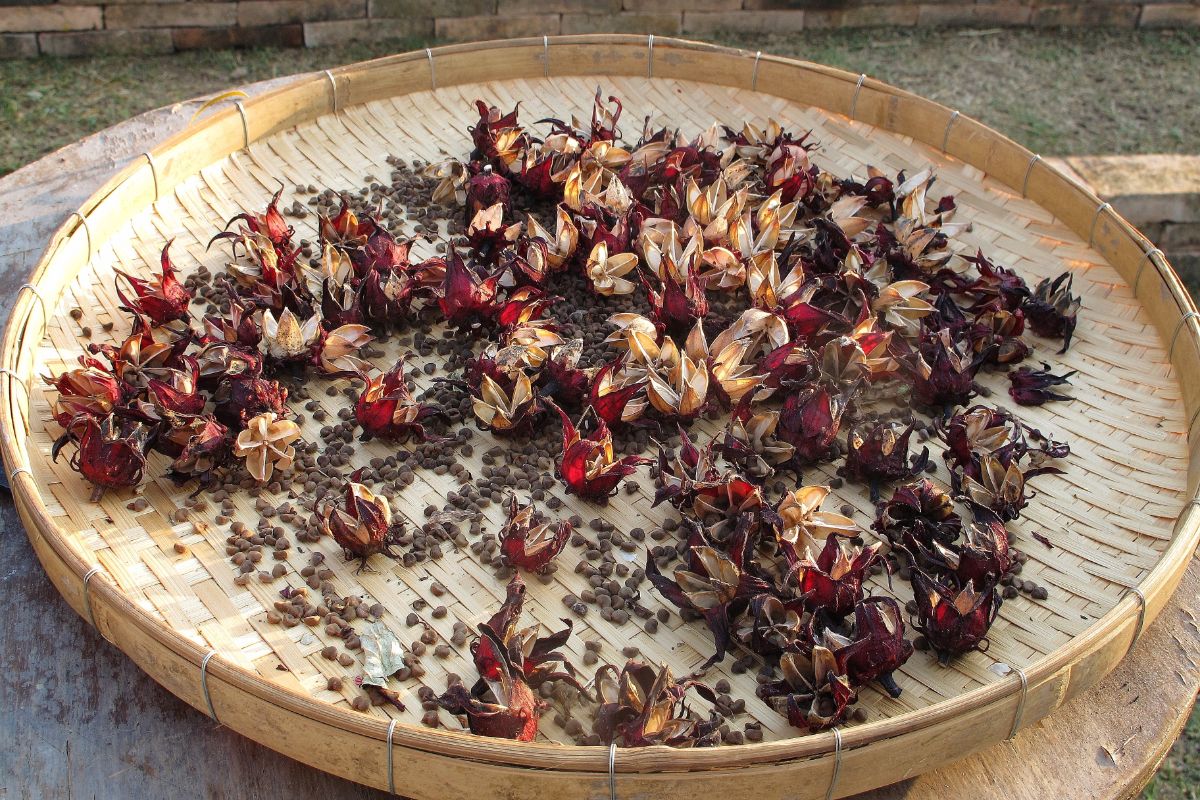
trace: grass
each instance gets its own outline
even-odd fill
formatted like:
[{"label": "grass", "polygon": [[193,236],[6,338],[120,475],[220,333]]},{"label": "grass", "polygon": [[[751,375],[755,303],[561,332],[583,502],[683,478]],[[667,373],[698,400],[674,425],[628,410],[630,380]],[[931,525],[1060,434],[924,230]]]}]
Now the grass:
[{"label": "grass", "polygon": [[[980,119],[1044,155],[1194,151],[1200,139],[1200,114],[1196,110],[1195,77],[1200,74],[1200,34],[1195,31],[1021,30],[853,30],[764,37],[724,37],[720,43],[812,60],[868,74],[939,101]],[[411,41],[348,45],[306,50],[263,49],[185,53],[171,56],[110,56],[74,60],[48,59],[0,62],[0,176],[53,150],[145,110],[257,80],[330,67],[423,46],[428,43]],[[1200,800],[1200,715],[1195,715],[1144,796],[1148,800]]]},{"label": "grass", "polygon": [[[953,106],[997,128],[1044,155],[1092,153],[1180,152],[1200,141],[1200,115],[1195,112],[1194,79],[1200,72],[1200,34],[1194,31],[1033,30],[874,30],[806,32],[784,37],[723,37],[721,43],[808,59],[866,73]],[[204,51],[165,56],[108,56],[85,59],[43,59],[0,62],[0,176],[48,152],[145,110],[255,80],[329,67],[422,46],[426,42],[409,41],[351,45],[303,50],[257,49],[237,51]]]}]

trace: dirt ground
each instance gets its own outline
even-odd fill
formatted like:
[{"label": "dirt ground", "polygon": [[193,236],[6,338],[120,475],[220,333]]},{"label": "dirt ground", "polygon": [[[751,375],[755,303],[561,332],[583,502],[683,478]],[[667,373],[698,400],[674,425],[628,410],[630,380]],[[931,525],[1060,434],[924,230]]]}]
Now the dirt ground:
[{"label": "dirt ground", "polygon": [[[947,104],[994,127],[1043,155],[1194,152],[1200,147],[1200,114],[1196,84],[1200,71],[1200,31],[1033,30],[872,30],[813,32],[777,37],[725,37],[719,43],[803,58],[865,73]],[[324,68],[424,46],[429,42],[404,41],[301,50],[214,51],[154,57],[114,56],[85,59],[43,59],[0,62],[0,176],[77,139],[147,109],[264,78]],[[1200,796],[1200,715],[1195,715],[1144,796],[1148,800],[1198,800]]]}]

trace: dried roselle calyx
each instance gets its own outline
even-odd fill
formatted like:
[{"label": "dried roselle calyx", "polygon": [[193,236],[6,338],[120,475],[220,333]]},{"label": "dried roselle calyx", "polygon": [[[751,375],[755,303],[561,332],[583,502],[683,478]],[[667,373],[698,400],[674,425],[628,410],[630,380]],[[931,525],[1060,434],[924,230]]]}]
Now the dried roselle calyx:
[{"label": "dried roselle calyx", "polygon": [[206,399],[198,390],[200,370],[198,361],[193,356],[183,356],[181,368],[164,370],[159,378],[152,378],[147,381],[147,398],[159,412],[187,415],[198,415],[204,408]]},{"label": "dried roselle calyx", "polygon": [[496,656],[494,677],[483,677],[473,690],[468,691],[462,683],[453,683],[438,700],[440,705],[450,713],[466,715],[469,728],[473,734],[529,742],[536,738],[540,716],[547,704],[537,698],[519,670],[514,666],[506,648],[485,626],[481,626],[481,635]]},{"label": "dried roselle calyx", "polygon": [[147,317],[156,325],[162,325],[179,320],[186,320],[189,316],[188,308],[193,295],[174,277],[178,270],[173,266],[169,256],[169,250],[173,240],[169,240],[161,252],[161,276],[149,281],[131,276],[119,270],[113,270],[128,282],[136,297],[130,300],[118,283],[117,294],[122,304],[121,308],[135,314]]},{"label": "dried roselle calyx", "polygon": [[794,462],[799,466],[812,464],[827,460],[831,457],[831,449],[840,429],[844,413],[852,392],[835,395],[824,385],[816,385],[789,392],[780,413],[775,436],[793,446],[795,453]]},{"label": "dried roselle calyx", "polygon": [[389,502],[385,497],[375,495],[364,485],[352,481],[347,484],[342,505],[326,504],[323,515],[323,528],[344,550],[347,560],[356,556],[359,560],[359,572],[364,569],[371,555],[382,554],[394,559],[398,557],[390,549],[396,539]]},{"label": "dried roselle calyx", "polygon": [[1013,567],[1008,533],[1002,521],[988,508],[974,507],[975,523],[967,527],[963,542],[947,549],[935,541],[931,558],[942,570],[952,572],[961,584],[971,581],[978,588],[996,584]]},{"label": "dried roselle calyx", "polygon": [[1069,379],[1076,374],[1075,370],[1062,375],[1055,375],[1050,372],[1048,364],[1043,364],[1043,370],[1035,370],[1025,367],[1012,371],[1008,375],[1010,381],[1009,394],[1019,405],[1030,406],[1042,405],[1050,401],[1067,401],[1074,398],[1054,391],[1051,387],[1069,384]]},{"label": "dried roselle calyx", "polygon": [[510,498],[507,520],[498,533],[501,554],[506,566],[517,567],[534,572],[545,572],[547,567],[565,546],[573,530],[571,523],[567,521],[560,521],[554,524],[538,521],[533,504],[520,506],[515,495]]},{"label": "dried roselle calyx", "polygon": [[200,371],[200,385],[208,390],[219,385],[221,381],[260,376],[263,367],[261,354],[256,350],[220,342],[202,345],[195,355]]},{"label": "dried roselle calyx", "polygon": [[[362,316],[369,321],[382,325],[392,323],[408,314],[417,282],[408,272],[401,270],[384,271],[372,268],[363,279],[358,290]],[[423,266],[428,266],[432,262],[425,262]],[[443,275],[436,282],[441,283]],[[330,319],[331,324],[336,319]]]},{"label": "dried roselle calyx", "polygon": [[161,450],[164,438],[168,437],[174,441],[179,448],[170,468],[173,473],[182,476],[204,476],[226,460],[230,452],[231,442],[228,429],[211,416],[201,415],[189,419],[182,425],[174,427],[169,433],[160,434],[156,447]]},{"label": "dried roselle calyx", "polygon": [[356,287],[351,281],[339,282],[327,277],[322,283],[320,314],[323,325],[327,329],[349,324],[362,324],[366,317],[363,306],[364,292],[363,287],[365,283]]},{"label": "dried roselle calyx", "polygon": [[215,412],[218,419],[233,429],[239,430],[244,429],[252,418],[265,413],[272,413],[278,416],[284,416],[287,412],[287,390],[276,381],[262,378],[252,374],[242,374],[223,381],[218,387],[214,397],[216,403]]},{"label": "dried roselle calyx", "polygon": [[265,484],[270,480],[276,468],[283,470],[291,468],[295,457],[295,448],[291,445],[302,436],[299,426],[290,420],[278,418],[276,414],[268,412],[253,417],[238,435],[234,443],[234,455],[245,458],[247,471],[257,482]]},{"label": "dried roselle calyx", "polygon": [[489,106],[481,100],[476,100],[475,105],[479,115],[478,123],[474,126],[468,126],[476,149],[471,157],[486,159],[497,165],[498,156],[497,141],[502,132],[517,128],[517,122],[519,105],[506,115],[494,106]]},{"label": "dried roselle calyx", "polygon": [[804,200],[813,190],[818,169],[810,163],[805,146],[798,144],[779,144],[766,158],[767,169],[764,177],[767,193],[780,192],[783,202],[789,203],[795,200]]},{"label": "dried roselle calyx", "polygon": [[228,314],[220,316],[206,316],[203,321],[204,334],[200,341],[205,344],[223,343],[256,350],[261,340],[261,330],[254,317],[257,308],[254,302],[242,299],[230,287],[227,291],[230,306]]},{"label": "dried roselle calyx", "polygon": [[405,272],[411,265],[409,256],[414,240],[399,240],[383,226],[375,225],[370,231],[363,246],[351,252],[351,258],[357,277],[364,277],[369,271],[394,272]]},{"label": "dried roselle calyx", "polygon": [[913,627],[923,634],[943,665],[948,663],[951,658],[975,650],[986,651],[988,645],[986,635],[998,613],[1002,600],[993,583],[978,589],[968,581],[961,590],[945,584],[927,575],[918,569],[913,569],[912,582],[917,608],[917,615]]},{"label": "dried roselle calyx", "polygon": [[504,380],[504,375],[499,375],[499,381],[488,374],[482,374],[478,384],[469,386],[472,399],[472,410],[481,426],[501,435],[508,435],[528,430],[536,416],[542,411],[543,403],[534,391],[528,375],[519,370],[511,380]]},{"label": "dried roselle calyx", "polygon": [[981,303],[989,303],[993,298],[999,299],[1002,309],[1016,313],[1032,294],[1024,280],[1009,269],[996,265],[984,256],[980,250],[975,257],[966,257],[967,261],[974,264],[979,274],[978,278],[964,289]]},{"label": "dried roselle calyx", "polygon": [[498,272],[482,278],[469,268],[458,254],[454,252],[446,263],[443,283],[438,294],[438,302],[446,324],[455,327],[468,327],[493,320],[498,310],[495,304],[502,274]]},{"label": "dried roselle calyx", "polygon": [[794,456],[794,446],[776,437],[779,418],[779,411],[763,411],[750,415],[748,405],[744,404],[734,414],[719,445],[722,458],[738,467],[747,477],[760,482],[772,476],[776,467],[790,462]]},{"label": "dried roselle calyx", "polygon": [[[535,690],[548,681],[566,681],[587,695],[586,691],[575,678],[575,669],[557,649],[566,644],[573,629],[572,622],[563,619],[566,628],[546,636],[538,636],[539,625],[519,629],[519,624],[527,589],[519,575],[514,575],[507,586],[505,601],[488,622],[479,626],[481,637],[471,644],[471,654],[482,680],[496,680],[500,675],[502,656],[496,647],[500,645],[509,658],[511,667]],[[483,687],[477,685],[476,689],[482,691]]]},{"label": "dried roselle calyx", "polygon": [[737,639],[752,651],[761,655],[771,655],[793,649],[802,637],[806,617],[795,603],[785,603],[772,594],[760,594],[750,601],[748,611],[740,617],[736,633]]},{"label": "dried roselle calyx", "polygon": [[281,364],[301,362],[309,358],[312,351],[320,346],[323,333],[320,324],[320,317],[314,313],[303,322],[286,307],[278,317],[268,310],[263,312],[262,325],[265,354],[270,361]]},{"label": "dried roselle calyx", "polygon": [[588,405],[600,419],[610,426],[635,421],[643,415],[649,403],[644,396],[646,382],[644,378],[630,375],[623,369],[626,360],[622,357],[601,367],[592,381],[588,399]]},{"label": "dried roselle calyx", "polygon": [[589,280],[593,291],[604,296],[625,295],[632,294],[636,289],[636,284],[626,276],[638,267],[639,261],[638,256],[631,252],[610,253],[607,242],[600,241],[589,252],[585,267],[585,273]]},{"label": "dried roselle calyx", "polygon": [[925,446],[921,453],[909,459],[909,441],[915,428],[915,423],[910,423],[900,431],[895,423],[876,423],[865,431],[857,426],[850,431],[847,438],[848,449],[845,464],[838,470],[838,474],[850,480],[868,484],[871,490],[872,502],[879,499],[879,485],[913,478],[928,463],[929,449]]},{"label": "dried roselle calyx", "polygon": [[758,363],[755,372],[765,376],[762,385],[772,390],[788,383],[802,384],[811,382],[815,370],[816,356],[806,345],[798,341],[793,341],[776,348],[763,357]]},{"label": "dried roselle calyx", "polygon": [[593,385],[591,370],[582,369],[577,366],[583,350],[583,339],[572,339],[554,348],[539,373],[537,382],[539,393],[543,396],[552,398],[561,406],[574,409],[580,409],[589,396]]},{"label": "dried roselle calyx", "polygon": [[562,409],[548,401],[560,416],[563,426],[563,451],[558,464],[558,474],[566,486],[566,491],[581,498],[598,502],[604,502],[617,491],[618,484],[625,478],[634,473],[639,465],[652,463],[648,458],[632,455],[617,459],[614,454],[611,435],[603,419],[598,418],[596,431],[584,437]]},{"label": "dried roselle calyx", "polygon": [[248,212],[243,212],[230,219],[225,225],[226,231],[234,222],[241,221],[249,232],[265,236],[275,247],[283,247],[289,244],[293,230],[286,222],[278,207],[283,188],[274,194],[263,214],[255,214]]},{"label": "dried roselle calyx", "polygon": [[881,560],[879,552],[884,544],[878,543],[864,547],[857,547],[835,533],[830,533],[819,553],[814,553],[812,545],[816,543],[810,538],[798,550],[799,560],[793,567],[789,582],[794,582],[797,594],[803,597],[805,608],[815,613],[821,611],[835,618],[840,618],[852,612],[855,606],[863,598],[863,583],[872,565]]},{"label": "dried roselle calyx", "polygon": [[895,544],[914,550],[933,548],[935,544],[949,545],[957,540],[962,530],[962,520],[955,511],[952,497],[927,478],[923,478],[913,483],[907,484],[896,489],[891,499],[881,506],[872,528]]},{"label": "dried roselle calyx", "polygon": [[338,213],[333,218],[319,214],[318,234],[321,246],[331,245],[351,254],[365,245],[369,237],[378,226],[370,217],[360,220],[350,207],[347,198],[343,195]]},{"label": "dried roselle calyx", "polygon": [[663,745],[677,747],[710,746],[719,743],[718,720],[697,721],[690,716],[684,701],[688,689],[695,689],[704,699],[715,700],[716,694],[704,684],[694,680],[675,680],[668,667],[663,664],[657,671],[647,664],[629,660],[619,672],[613,665],[604,665],[597,672],[595,681],[599,702],[593,729],[607,745],[615,742],[624,747]]},{"label": "dried roselle calyx", "polygon": [[470,223],[478,213],[497,205],[501,207],[503,215],[510,215],[512,210],[510,200],[511,185],[508,179],[493,170],[491,165],[487,164],[467,182],[466,213],[465,222]]},{"label": "dried roselle calyx", "polygon": [[[845,666],[848,677],[853,685],[860,686],[876,680],[892,698],[898,698],[902,691],[891,675],[909,659],[914,650],[912,643],[904,638],[905,629],[901,605],[892,597],[870,596],[855,605],[853,630],[840,647],[833,648]],[[828,631],[825,636],[837,642],[837,634]]]},{"label": "dried roselle calyx", "polygon": [[937,407],[952,407],[956,405],[965,405],[974,395],[976,391],[974,379],[980,365],[990,357],[990,351],[975,356],[953,339],[946,328],[936,332],[923,332],[914,363],[910,370],[914,400],[922,405]]},{"label": "dried roselle calyx", "polygon": [[661,280],[661,292],[642,275],[643,283],[647,291],[652,317],[655,322],[673,331],[687,331],[708,314],[709,306],[705,291],[704,282],[697,271],[685,266],[686,274],[681,278],[675,275],[673,271],[666,271]]},{"label": "dried roselle calyx", "polygon": [[1012,413],[1004,409],[976,405],[938,424],[936,429],[939,436],[948,446],[943,456],[951,468],[972,464],[976,453],[994,454],[1005,459],[1012,455],[1021,456],[1028,448],[1024,431],[1021,424]]},{"label": "dried roselle calyx", "polygon": [[978,315],[967,333],[973,353],[991,353],[991,359],[997,364],[1015,364],[1025,359],[1031,351],[1031,347],[1020,338],[1024,328],[1024,314],[1018,309],[1015,313],[1004,310],[986,311]]},{"label": "dried roselle calyx", "polygon": [[378,438],[387,441],[393,441],[414,439],[422,443],[428,438],[422,422],[438,413],[436,408],[420,403],[414,399],[406,384],[404,372],[404,359],[399,359],[386,374],[374,375],[363,371],[358,374],[365,384],[354,407],[355,420],[363,430],[363,439]]},{"label": "dried roselle calyx", "polygon": [[837,513],[821,511],[821,506],[832,491],[826,486],[803,486],[783,496],[774,509],[776,536],[781,548],[793,564],[800,559],[806,549],[816,549],[816,542],[827,536],[834,535],[850,538],[857,536],[861,531],[851,518]]},{"label": "dried roselle calyx", "polygon": [[1052,466],[1037,467],[1022,472],[1015,458],[1003,459],[991,454],[977,454],[972,463],[952,471],[952,477],[955,491],[972,504],[992,510],[1004,521],[1016,520],[1027,504],[1026,485],[1027,480],[1040,474],[1062,474],[1062,470]]},{"label": "dried roselle calyx", "polygon": [[1038,283],[1032,296],[1027,299],[1022,307],[1031,329],[1039,336],[1063,339],[1063,346],[1059,353],[1065,352],[1069,347],[1077,321],[1077,314],[1081,304],[1081,298],[1071,293],[1073,278],[1070,272],[1065,272],[1054,279],[1044,279]]},{"label": "dried roselle calyx", "polygon": [[310,360],[312,364],[319,367],[327,375],[334,377],[345,377],[358,374],[371,365],[352,354],[374,340],[367,326],[359,324],[346,324],[329,331],[323,338],[319,340],[311,351]]},{"label": "dried roselle calyx", "polygon": [[80,415],[103,419],[109,416],[115,407],[122,403],[126,394],[125,385],[93,359],[81,355],[81,367],[63,372],[56,379],[43,375],[43,381],[59,393],[52,403],[52,410],[55,420],[61,427],[66,428]]},{"label": "dried roselle calyx", "polygon": [[745,608],[751,598],[766,591],[769,587],[764,581],[744,571],[737,562],[721,551],[706,545],[690,546],[690,569],[676,569],[673,581],[663,576],[648,550],[645,571],[647,577],[662,596],[680,609],[688,610],[702,616],[713,634],[716,651],[704,664],[702,670],[722,660],[729,646],[732,633],[732,622]]},{"label": "dried roselle calyx", "polygon": [[543,227],[532,215],[528,215],[526,229],[529,236],[536,240],[541,239],[546,245],[545,255],[549,269],[553,271],[562,270],[575,254],[579,244],[579,231],[567,210],[560,203],[556,208],[556,221],[554,234]]},{"label": "dried roselle calyx", "polygon": [[52,447],[52,458],[56,460],[63,446],[74,439],[77,444],[77,450],[70,460],[70,466],[95,486],[92,501],[98,500],[105,489],[117,489],[135,486],[142,480],[146,464],[146,455],[153,432],[151,428],[140,423],[120,420],[112,414],[101,419],[83,413],[65,427],[69,430]]},{"label": "dried roselle calyx", "polygon": [[843,667],[828,647],[818,644],[811,647],[811,653],[785,652],[779,661],[784,679],[760,685],[756,693],[795,727],[816,732],[835,726],[844,721],[850,706],[857,700],[857,693]]},{"label": "dried roselle calyx", "polygon": [[504,207],[498,203],[476,213],[471,220],[467,230],[468,244],[473,255],[481,262],[491,265],[495,264],[501,253],[518,240],[522,227],[521,223],[504,224]]},{"label": "dried roselle calyx", "polygon": [[658,448],[657,467],[655,478],[656,492],[653,505],[657,505],[665,500],[680,509],[691,508],[699,486],[708,482],[718,480],[720,474],[715,465],[713,444],[698,448],[684,429],[679,428],[680,445],[677,453],[669,455],[665,446],[656,442]]}]

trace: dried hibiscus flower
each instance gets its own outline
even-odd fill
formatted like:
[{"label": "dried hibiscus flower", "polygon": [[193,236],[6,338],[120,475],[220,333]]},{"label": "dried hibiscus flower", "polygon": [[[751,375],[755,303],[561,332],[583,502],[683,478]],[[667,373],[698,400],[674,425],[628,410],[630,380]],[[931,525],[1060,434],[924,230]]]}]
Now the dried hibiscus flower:
[{"label": "dried hibiscus flower", "polygon": [[824,730],[843,722],[850,706],[857,700],[857,693],[850,680],[843,665],[839,663],[833,651],[820,643],[811,647],[811,653],[795,652],[784,653],[780,660],[783,680],[762,684],[757,691],[758,695],[782,715],[795,727],[813,732]]},{"label": "dried hibiscus flower", "polygon": [[869,484],[872,502],[879,499],[879,485],[912,478],[923,469],[928,461],[929,450],[926,446],[919,455],[909,458],[909,441],[915,428],[915,423],[911,423],[898,432],[898,426],[891,423],[878,423],[866,430],[856,427],[849,432],[847,439],[848,450],[845,463],[837,473],[850,480]]},{"label": "dried hibiscus flower", "polygon": [[897,488],[890,500],[880,506],[872,528],[895,544],[902,545],[914,551],[922,548],[932,548],[936,542],[946,546],[957,540],[962,530],[962,520],[955,511],[952,497],[927,478]]},{"label": "dried hibiscus flower", "polygon": [[205,476],[217,466],[225,461],[230,452],[231,442],[228,429],[212,417],[201,415],[187,420],[184,424],[174,427],[169,435],[175,438],[179,446],[171,467],[172,472],[182,476]]},{"label": "dried hibiscus flower", "polygon": [[563,620],[564,629],[546,636],[538,636],[539,625],[520,628],[519,624],[527,589],[519,575],[515,575],[507,585],[505,601],[487,623],[480,625],[480,631],[489,633],[471,644],[472,657],[482,680],[495,679],[499,676],[501,655],[495,648],[498,642],[509,655],[511,665],[534,690],[549,681],[565,681],[587,695],[586,691],[575,677],[575,669],[557,649],[567,643],[573,627],[569,620]]},{"label": "dried hibiscus flower", "polygon": [[794,461],[799,465],[813,464],[830,458],[832,446],[837,437],[848,402],[851,393],[834,394],[824,385],[804,387],[794,392],[789,391],[780,414],[775,436],[793,446],[795,454]]},{"label": "dried hibiscus flower", "polygon": [[65,371],[56,378],[43,376],[44,383],[55,388],[58,393],[52,404],[52,412],[57,423],[64,428],[68,428],[73,420],[81,414],[99,419],[106,418],[123,401],[125,394],[123,383],[93,360],[84,356],[79,359],[82,367]]},{"label": "dried hibiscus flower", "polygon": [[301,437],[300,427],[290,420],[280,419],[273,411],[257,415],[248,421],[245,429],[238,434],[234,447],[235,456],[246,459],[246,467],[251,476],[260,483],[268,483],[276,468],[289,469],[295,458],[295,449],[291,445]]},{"label": "dried hibiscus flower", "polygon": [[973,463],[964,468],[956,469],[952,475],[956,491],[974,505],[992,510],[1004,521],[1015,520],[1027,505],[1026,484],[1027,480],[1040,474],[1061,474],[1062,470],[1052,466],[1044,466],[1022,471],[1015,458],[1006,461],[991,454],[977,455]]},{"label": "dried hibiscus flower", "polygon": [[1070,345],[1077,322],[1077,314],[1081,304],[1081,297],[1071,294],[1073,275],[1069,272],[1065,272],[1054,279],[1044,279],[1038,283],[1031,297],[1026,300],[1022,308],[1033,332],[1038,335],[1049,338],[1059,338],[1063,340],[1063,346],[1059,353],[1066,352]]},{"label": "dried hibiscus flower", "polygon": [[621,480],[634,473],[639,465],[651,463],[649,458],[632,455],[617,459],[614,453],[611,435],[603,419],[597,418],[597,429],[592,433],[584,437],[563,410],[551,403],[560,416],[563,426],[563,450],[558,465],[558,472],[566,487],[567,492],[588,500],[606,502],[608,497],[615,493]]},{"label": "dried hibiscus flower", "polygon": [[1012,371],[1008,375],[1010,381],[1009,394],[1019,404],[1025,406],[1036,406],[1051,401],[1067,401],[1073,399],[1069,396],[1055,391],[1052,387],[1064,385],[1069,385],[1069,380],[1076,372],[1072,371],[1062,375],[1053,375],[1048,364],[1043,364],[1043,370],[1035,370],[1025,367]]},{"label": "dried hibiscus flower", "polygon": [[498,374],[499,381],[486,373],[481,376],[477,387],[471,386],[472,409],[480,424],[498,434],[510,434],[528,429],[542,408],[542,402],[538,397],[527,374],[519,370],[513,379],[506,381]]},{"label": "dried hibiscus flower", "polygon": [[247,427],[251,419],[263,414],[271,414],[281,416],[287,413],[286,399],[289,392],[276,381],[262,378],[254,374],[237,374],[220,384],[214,398],[216,402],[215,412],[218,419],[232,428],[241,429]]},{"label": "dried hibiscus flower", "polygon": [[373,437],[388,441],[402,440],[415,437],[417,441],[425,441],[426,437],[423,421],[437,414],[437,409],[416,401],[409,390],[404,376],[404,359],[399,359],[388,372],[380,375],[358,373],[365,384],[354,407],[355,419],[363,431],[363,438]]},{"label": "dried hibiscus flower", "polygon": [[178,320],[185,320],[189,317],[188,308],[193,295],[174,277],[178,270],[172,264],[169,255],[172,239],[164,247],[161,254],[161,276],[149,281],[131,276],[119,270],[113,270],[128,282],[136,297],[130,299],[118,284],[117,293],[125,310],[147,317],[157,325],[163,325]]},{"label": "dried hibiscus flower", "polygon": [[904,638],[905,629],[901,606],[892,597],[870,596],[855,605],[852,629],[844,635],[831,630],[825,631],[824,638],[837,645],[833,650],[844,664],[852,684],[859,686],[874,680],[878,682],[892,698],[901,696],[901,690],[891,675],[909,659],[914,650],[912,643]]},{"label": "dried hibiscus flower", "polygon": [[987,650],[987,633],[998,613],[1002,600],[993,583],[978,589],[970,581],[960,590],[934,579],[918,569],[913,571],[912,580],[917,607],[917,617],[913,627],[922,633],[943,664],[955,656],[974,650]]},{"label": "dried hibiscus flower", "polygon": [[974,379],[980,365],[990,354],[974,355],[953,339],[949,330],[923,333],[911,373],[914,400],[926,406],[947,407],[964,404],[969,401],[976,391]]},{"label": "dried hibiscus flower", "polygon": [[718,743],[717,720],[697,721],[688,714],[684,701],[688,689],[694,689],[705,699],[713,700],[717,697],[706,685],[694,680],[676,681],[665,664],[658,669],[637,661],[628,661],[620,671],[611,665],[604,665],[597,672],[595,683],[599,699],[594,730],[606,744],[615,742],[624,747],[663,745],[675,747],[710,746]]},{"label": "dried hibiscus flower", "polygon": [[56,441],[52,449],[52,458],[56,460],[63,446],[74,438],[77,444],[77,450],[70,460],[70,466],[95,486],[92,498],[96,502],[106,489],[117,489],[135,486],[142,480],[146,464],[146,454],[150,444],[152,430],[148,426],[128,420],[121,420],[111,414],[101,419],[85,414],[68,423],[66,433]]},{"label": "dried hibiscus flower", "polygon": [[466,715],[469,728],[473,734],[526,742],[533,741],[537,734],[540,717],[547,704],[535,696],[530,686],[514,664],[505,645],[485,626],[481,626],[481,636],[489,651],[495,655],[492,677],[484,676],[471,692],[462,683],[452,683],[437,702],[450,713]]},{"label": "dried hibiscus flower", "polygon": [[835,533],[830,533],[819,553],[814,552],[815,541],[808,539],[798,551],[799,559],[791,571],[797,594],[804,598],[805,607],[814,612],[821,611],[838,619],[850,613],[863,596],[863,584],[871,567],[881,560],[880,552],[883,542],[864,547],[857,547]]},{"label": "dried hibiscus flower", "polygon": [[380,554],[396,558],[389,548],[395,541],[390,505],[385,497],[375,495],[365,486],[352,480],[347,484],[342,507],[332,503],[325,506],[323,521],[324,530],[345,550],[347,558],[356,557],[360,560],[359,571],[363,571],[370,556]]},{"label": "dried hibiscus flower", "polygon": [[510,499],[506,522],[498,534],[501,554],[507,566],[520,568],[535,572],[545,572],[549,564],[564,548],[573,530],[571,523],[567,521],[560,521],[554,524],[538,521],[533,504],[520,506],[514,494]]}]

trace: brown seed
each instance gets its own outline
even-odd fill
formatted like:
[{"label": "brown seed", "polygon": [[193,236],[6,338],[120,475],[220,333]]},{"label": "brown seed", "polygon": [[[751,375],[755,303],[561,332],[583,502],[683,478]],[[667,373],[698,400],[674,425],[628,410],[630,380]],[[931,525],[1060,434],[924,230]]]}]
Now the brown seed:
[{"label": "brown seed", "polygon": [[340,653],[337,658],[339,664],[344,667],[349,667],[355,663],[355,659],[347,653]]},{"label": "brown seed", "polygon": [[335,660],[337,657],[337,648],[331,645],[321,649],[321,656],[327,660]]},{"label": "brown seed", "polygon": [[431,615],[435,618],[440,619],[446,617],[448,613],[448,609],[444,606],[439,605],[431,611]]},{"label": "brown seed", "polygon": [[327,689],[331,691],[340,691],[342,687],[342,679],[336,676],[331,676],[327,678]]},{"label": "brown seed", "polygon": [[358,695],[350,702],[355,711],[363,712],[368,711],[371,706],[370,700],[364,695]]}]

